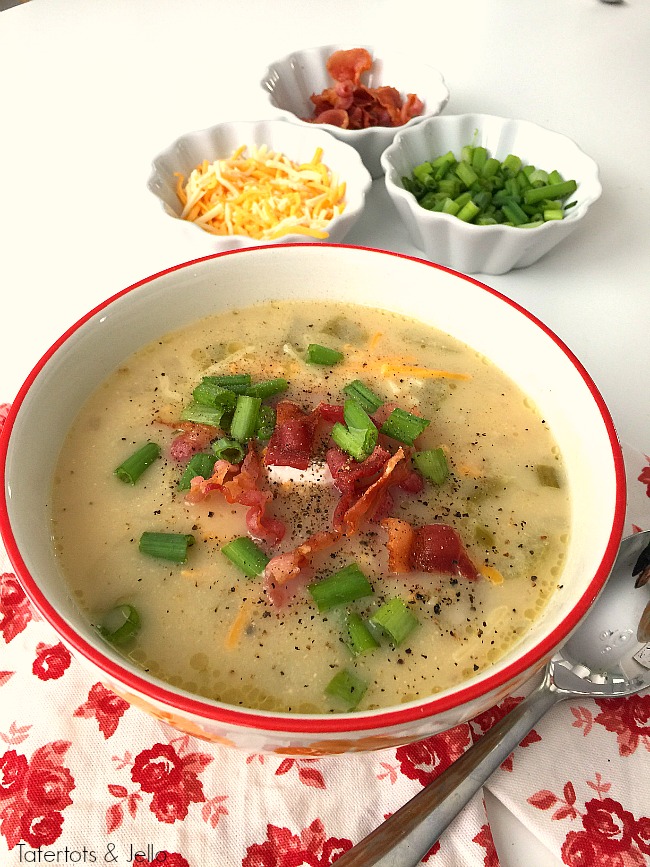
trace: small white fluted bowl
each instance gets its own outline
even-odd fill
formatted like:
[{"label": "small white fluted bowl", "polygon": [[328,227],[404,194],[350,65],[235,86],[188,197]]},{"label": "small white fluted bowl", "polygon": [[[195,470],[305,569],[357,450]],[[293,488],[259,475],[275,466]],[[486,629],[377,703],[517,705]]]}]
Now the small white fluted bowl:
[{"label": "small white fluted bowl", "polygon": [[[400,133],[381,157],[387,191],[407,229],[411,241],[433,261],[465,273],[499,274],[531,265],[571,234],[583,220],[602,192],[597,164],[568,137],[527,121],[480,114],[437,116]],[[576,193],[569,198],[577,204],[567,211],[564,219],[549,221],[538,227],[527,229],[504,225],[480,226],[465,222],[453,216],[428,210],[419,205],[415,197],[403,187],[402,178],[411,176],[414,167],[451,150],[458,159],[462,147],[469,144],[486,147],[490,156],[503,160],[510,152],[520,157],[524,164],[531,164],[546,171],[558,170],[565,179],[575,179],[578,185]]]},{"label": "small white fluted bowl", "polygon": [[[197,249],[207,254],[245,247],[278,243],[278,239],[270,240],[258,240],[246,235],[216,235],[181,217],[183,206],[177,194],[177,173],[181,173],[186,179],[194,168],[205,160],[209,162],[228,157],[242,145],[259,147],[263,145],[297,163],[309,162],[319,146],[323,150],[322,161],[346,186],[344,211],[329,221],[327,243],[340,243],[360,218],[372,180],[356,150],[318,128],[303,130],[282,120],[261,120],[257,121],[224,122],[209,128],[187,133],[179,137],[153,160],[151,174],[148,180],[148,188],[159,201],[163,209],[197,245]],[[313,242],[317,240],[307,235],[296,233],[281,236],[280,241],[290,243]]]},{"label": "small white fluted bowl", "polygon": [[[380,177],[383,172],[380,160],[381,154],[391,143],[399,130],[413,127],[426,118],[434,116],[443,110],[449,99],[449,92],[441,72],[414,58],[397,54],[393,50],[379,46],[331,44],[297,51],[275,61],[268,66],[261,83],[270,104],[284,118],[306,130],[314,128],[323,130],[356,149],[373,178]],[[313,116],[314,106],[310,99],[311,95],[320,93],[333,84],[326,67],[328,58],[336,51],[353,47],[366,48],[373,58],[373,68],[361,77],[362,83],[369,87],[392,86],[399,90],[403,98],[409,93],[415,93],[424,103],[423,113],[399,127],[373,127],[361,130],[342,129],[332,125],[311,123],[303,119]]]}]

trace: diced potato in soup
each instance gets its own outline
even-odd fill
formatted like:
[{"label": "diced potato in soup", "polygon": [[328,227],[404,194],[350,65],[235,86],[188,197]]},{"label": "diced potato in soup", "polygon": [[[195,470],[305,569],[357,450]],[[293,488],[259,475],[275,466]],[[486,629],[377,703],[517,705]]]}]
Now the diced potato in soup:
[{"label": "diced potato in soup", "polygon": [[[57,465],[52,504],[53,537],[61,567],[81,607],[109,640],[120,637],[119,650],[144,669],[176,687],[233,705],[293,713],[326,713],[394,706],[447,689],[488,668],[516,644],[542,612],[560,581],[570,525],[570,505],[561,456],[546,422],[519,388],[486,358],[443,332],[391,312],[318,301],[268,303],[214,315],[153,343],[125,361],[90,398],[73,424]],[[275,428],[263,412],[266,426],[214,455],[214,441],[231,439],[232,398],[218,425],[197,421],[195,388],[230,390],[219,377],[245,374],[253,384],[279,380],[278,390],[248,404],[276,409]],[[191,543],[176,561],[140,550],[143,533],[176,534]],[[161,448],[132,485],[113,471],[148,441]],[[247,573],[221,549],[241,537],[261,561]],[[192,452],[207,455],[207,469],[178,489]],[[349,401],[363,403],[356,388],[376,396],[379,406],[351,416]],[[309,346],[334,350],[337,361],[310,363]],[[313,588],[342,569],[347,589]],[[396,408],[412,428],[384,426]],[[442,476],[428,476],[429,459],[442,464]],[[368,645],[357,645],[349,634],[358,626]],[[355,458],[344,447],[367,439]]]}]

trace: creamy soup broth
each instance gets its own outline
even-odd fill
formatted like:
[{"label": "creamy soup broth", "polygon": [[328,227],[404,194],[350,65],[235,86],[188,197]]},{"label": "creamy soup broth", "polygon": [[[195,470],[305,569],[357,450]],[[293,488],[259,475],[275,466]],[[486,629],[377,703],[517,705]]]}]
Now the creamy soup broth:
[{"label": "creamy soup broth", "polygon": [[[216,315],[156,341],[127,360],[90,398],[74,422],[60,456],[53,489],[53,536],[61,568],[81,607],[94,625],[117,603],[128,602],[140,612],[141,631],[123,651],[136,664],[172,685],[234,705],[298,713],[328,713],[343,709],[324,690],[335,672],[344,667],[368,683],[358,710],[388,706],[426,697],[466,680],[495,662],[517,643],[542,612],[559,582],[569,529],[569,498],[559,453],[549,427],[526,396],[485,357],[439,330],[388,312],[320,301],[271,303]],[[439,522],[456,527],[471,559],[483,573],[477,580],[430,572],[387,573],[386,531],[376,522],[365,520],[359,532],[313,557],[310,581],[355,561],[369,578],[375,594],[346,606],[368,616],[390,597],[401,596],[418,619],[420,625],[395,649],[385,640],[378,649],[353,658],[343,639],[343,611],[319,613],[303,583],[289,603],[278,609],[266,598],[260,578],[247,578],[219,551],[222,545],[246,533],[246,506],[228,503],[218,492],[191,506],[177,487],[183,467],[169,456],[175,422],[203,375],[249,372],[255,380],[284,376],[290,387],[282,396],[310,410],[320,402],[343,403],[342,386],[359,378],[379,396],[431,421],[416,443],[418,449],[444,448],[450,475],[440,486],[428,481],[417,495],[396,491],[391,514],[417,525]],[[304,472],[286,467],[270,469],[266,483],[275,495],[268,512],[286,521],[287,533],[274,551],[260,542],[267,554],[291,550],[315,531],[328,528],[338,496],[319,462]],[[196,541],[180,565],[142,555],[137,543],[143,531],[191,532]],[[112,470],[143,442],[159,442],[163,453],[133,487],[118,480]],[[331,367],[305,363],[305,349],[312,342],[342,351],[344,361]],[[460,373],[467,378],[419,377],[408,366]],[[560,487],[540,482],[538,466],[552,467]]]}]

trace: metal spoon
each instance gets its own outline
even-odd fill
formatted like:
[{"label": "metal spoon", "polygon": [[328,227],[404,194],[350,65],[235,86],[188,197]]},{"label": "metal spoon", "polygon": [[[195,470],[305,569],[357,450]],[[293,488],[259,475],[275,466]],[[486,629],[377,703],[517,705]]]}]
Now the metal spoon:
[{"label": "metal spoon", "polygon": [[574,697],[599,698],[628,696],[650,686],[650,643],[640,624],[649,603],[650,583],[634,576],[643,576],[650,563],[650,530],[625,538],[622,542],[612,571],[602,592],[576,631],[548,663],[541,685],[504,717],[445,771],[370,834],[336,861],[337,867],[416,867],[449,824],[547,711],[558,701]]}]

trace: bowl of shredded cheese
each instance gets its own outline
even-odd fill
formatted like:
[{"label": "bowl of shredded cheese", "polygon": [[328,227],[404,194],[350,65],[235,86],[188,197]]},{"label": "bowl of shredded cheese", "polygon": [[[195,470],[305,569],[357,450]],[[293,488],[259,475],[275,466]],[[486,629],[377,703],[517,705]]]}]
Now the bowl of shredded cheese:
[{"label": "bowl of shredded cheese", "polygon": [[147,187],[159,201],[165,213],[176,220],[211,251],[216,251],[283,242],[341,242],[361,215],[372,179],[355,149],[319,129],[304,130],[281,120],[223,122],[210,128],[183,134],[154,159]]}]

